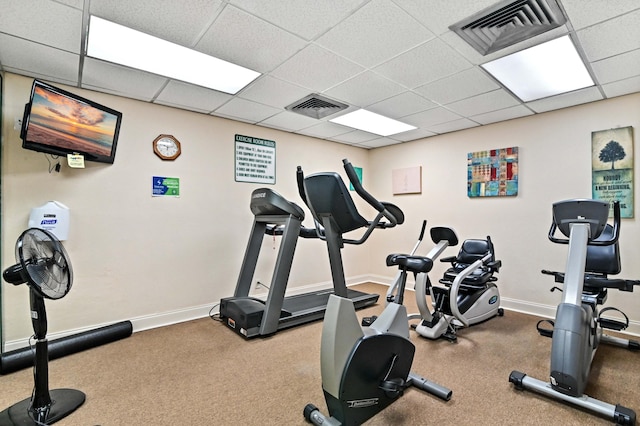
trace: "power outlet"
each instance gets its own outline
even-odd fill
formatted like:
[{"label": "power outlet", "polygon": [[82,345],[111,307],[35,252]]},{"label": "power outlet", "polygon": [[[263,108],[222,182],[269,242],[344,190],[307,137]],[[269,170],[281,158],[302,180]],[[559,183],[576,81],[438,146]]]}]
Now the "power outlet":
[{"label": "power outlet", "polygon": [[18,130],[17,131],[21,130],[22,126],[22,118],[15,118],[14,125],[14,130]]}]

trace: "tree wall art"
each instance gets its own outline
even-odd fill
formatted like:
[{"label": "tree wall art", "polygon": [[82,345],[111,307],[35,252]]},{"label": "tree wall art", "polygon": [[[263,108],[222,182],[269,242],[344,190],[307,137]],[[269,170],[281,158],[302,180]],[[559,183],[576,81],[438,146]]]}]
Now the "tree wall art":
[{"label": "tree wall art", "polygon": [[625,127],[592,132],[592,198],[610,202],[619,201],[621,209],[621,218],[634,218],[633,175],[634,160],[633,145],[633,126]]}]

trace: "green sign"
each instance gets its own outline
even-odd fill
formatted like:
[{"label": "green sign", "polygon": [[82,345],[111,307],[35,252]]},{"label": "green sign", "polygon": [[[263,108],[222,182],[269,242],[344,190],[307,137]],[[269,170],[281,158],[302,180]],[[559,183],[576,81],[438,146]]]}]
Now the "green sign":
[{"label": "green sign", "polygon": [[179,178],[171,177],[166,177],[154,176],[152,182],[152,196],[157,196],[180,197],[180,185]]}]

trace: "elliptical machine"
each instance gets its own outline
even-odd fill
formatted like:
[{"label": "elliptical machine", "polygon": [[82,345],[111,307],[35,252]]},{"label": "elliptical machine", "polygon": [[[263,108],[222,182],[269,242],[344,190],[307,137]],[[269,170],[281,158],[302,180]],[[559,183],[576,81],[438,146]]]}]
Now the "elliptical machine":
[{"label": "elliptical machine", "polygon": [[[446,400],[450,399],[452,391],[410,372],[415,349],[409,338],[409,325],[406,309],[402,302],[404,286],[400,286],[395,298],[369,327],[360,327],[352,301],[339,293],[330,296],[324,320],[321,345],[321,368],[323,389],[330,416],[326,417],[312,403],[306,406],[303,413],[306,420],[317,425],[332,426],[361,424],[378,413],[396,400],[410,386],[416,386]],[[404,216],[401,210],[392,204],[378,201],[362,187],[350,162],[344,159],[344,168],[357,194],[379,212],[373,221],[368,221],[359,214],[351,197],[340,176],[333,172],[312,174],[304,179],[305,198],[317,224],[323,226],[328,250],[334,287],[341,288],[345,280],[341,252],[344,244],[363,244],[375,228],[390,228],[403,223]],[[411,261],[406,258],[399,257],[393,262],[399,265],[404,263],[421,272],[427,272],[434,265],[430,259],[422,258],[417,261]],[[342,234],[365,227],[364,235],[359,239],[345,239]]]},{"label": "elliptical machine", "polygon": [[[518,389],[528,389],[590,411],[613,420],[616,424],[635,425],[636,412],[620,405],[613,405],[588,396],[584,394],[593,358],[600,341],[633,350],[640,350],[640,342],[602,334],[604,329],[624,330],[628,325],[628,318],[625,322],[600,316],[608,310],[620,311],[615,308],[606,308],[599,312],[598,307],[606,302],[608,288],[631,292],[640,281],[610,278],[609,274],[618,274],[621,270],[618,240],[620,229],[620,202],[613,203],[614,226],[607,224],[610,206],[608,202],[584,199],[576,199],[553,203],[553,220],[548,237],[553,243],[568,244],[568,254],[565,272],[541,271],[545,274],[554,276],[556,283],[564,283],[562,302],[558,305],[552,331],[539,327],[544,320],[539,322],[537,327],[540,334],[552,338],[550,374],[550,383],[532,378],[518,371],[512,371],[508,379]],[[555,237],[556,228],[568,239]]]}]

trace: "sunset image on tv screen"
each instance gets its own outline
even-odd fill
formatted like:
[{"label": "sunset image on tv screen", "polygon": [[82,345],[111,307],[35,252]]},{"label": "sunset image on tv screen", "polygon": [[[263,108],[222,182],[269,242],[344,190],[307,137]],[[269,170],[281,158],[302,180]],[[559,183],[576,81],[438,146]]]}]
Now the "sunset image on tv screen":
[{"label": "sunset image on tv screen", "polygon": [[54,146],[69,150],[77,150],[85,153],[109,157],[111,153],[114,135],[116,130],[117,120],[116,116],[79,101],[64,96],[36,86],[34,91],[29,124],[27,132],[27,140],[45,145]]}]

